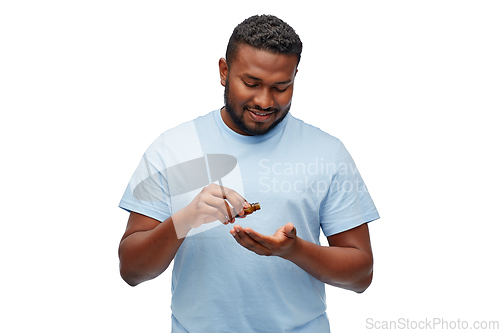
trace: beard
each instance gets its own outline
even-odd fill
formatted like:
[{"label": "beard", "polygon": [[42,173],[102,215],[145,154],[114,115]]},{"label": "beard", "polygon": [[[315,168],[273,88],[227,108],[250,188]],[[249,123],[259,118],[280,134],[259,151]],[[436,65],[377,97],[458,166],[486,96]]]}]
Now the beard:
[{"label": "beard", "polygon": [[[244,121],[244,112],[239,115],[237,114],[235,105],[232,101],[230,97],[230,92],[229,75],[227,76],[224,92],[224,101],[226,110],[230,117],[233,123],[242,131],[246,133],[251,136],[255,136],[264,135],[268,133],[280,123],[281,123],[288,113],[290,109],[291,105],[289,105],[283,115],[268,127],[263,127],[266,125],[257,123],[253,128],[249,127]],[[265,112],[272,111],[276,113],[280,111],[278,108],[269,108],[265,110],[256,105],[250,107],[252,109]],[[243,112],[250,106],[243,106]]]}]

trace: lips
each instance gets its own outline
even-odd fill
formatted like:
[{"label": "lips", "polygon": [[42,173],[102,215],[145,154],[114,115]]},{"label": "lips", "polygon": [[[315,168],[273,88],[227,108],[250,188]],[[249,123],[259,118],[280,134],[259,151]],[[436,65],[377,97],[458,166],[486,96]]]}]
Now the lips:
[{"label": "lips", "polygon": [[248,110],[254,114],[258,115],[256,116],[261,116],[261,117],[269,115],[274,112],[272,111],[268,112],[264,112],[252,111]]},{"label": "lips", "polygon": [[249,113],[249,114],[253,121],[258,122],[266,122],[273,116],[271,115],[277,111],[275,110],[268,111],[252,109],[250,108],[246,108],[246,109]]},{"label": "lips", "polygon": [[259,116],[265,116],[270,114],[274,112],[275,111],[267,111],[269,112],[260,111],[250,110],[249,108],[249,111]]},{"label": "lips", "polygon": [[248,110],[251,118],[254,122],[259,122],[261,123],[269,121],[272,116],[272,115],[274,112],[273,111],[267,112],[258,111],[254,110]]}]

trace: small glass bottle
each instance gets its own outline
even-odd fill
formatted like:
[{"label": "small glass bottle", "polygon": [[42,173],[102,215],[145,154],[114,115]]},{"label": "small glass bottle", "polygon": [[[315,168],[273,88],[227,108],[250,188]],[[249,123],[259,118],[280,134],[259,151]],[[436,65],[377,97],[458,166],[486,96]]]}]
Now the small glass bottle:
[{"label": "small glass bottle", "polygon": [[260,204],[257,202],[258,203],[254,203],[250,204],[250,207],[244,209],[245,215],[245,216],[251,214],[255,211],[260,210],[261,208]]}]

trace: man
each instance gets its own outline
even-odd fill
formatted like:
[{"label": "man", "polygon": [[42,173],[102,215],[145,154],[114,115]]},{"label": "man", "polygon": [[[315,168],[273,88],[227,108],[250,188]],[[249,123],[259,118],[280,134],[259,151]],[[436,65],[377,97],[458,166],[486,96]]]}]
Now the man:
[{"label": "man", "polygon": [[[378,218],[378,213],[350,156],[339,140],[293,117],[289,112],[302,46],[300,39],[291,27],[276,17],[264,15],[249,17],[235,28],[228,44],[226,58],[219,61],[221,83],[225,88],[225,107],[165,132],[148,148],[119,205],[131,213],[119,248],[120,272],[126,282],[133,286],[160,275],[175,257],[172,279],[172,332],[330,332],[326,312],[324,283],[361,293],[371,284],[373,261],[367,223]],[[249,205],[246,198],[259,202],[263,208],[247,217],[243,212]],[[329,246],[321,246],[319,240],[320,228],[327,237]]]}]

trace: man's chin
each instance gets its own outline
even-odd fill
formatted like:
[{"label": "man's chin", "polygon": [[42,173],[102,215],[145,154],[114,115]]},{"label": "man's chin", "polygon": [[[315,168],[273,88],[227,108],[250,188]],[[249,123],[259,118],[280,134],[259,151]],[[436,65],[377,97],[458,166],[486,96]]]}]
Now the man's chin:
[{"label": "man's chin", "polygon": [[259,122],[251,121],[251,126],[247,123],[239,123],[243,125],[241,129],[247,134],[256,136],[263,135],[267,134],[282,122],[288,113],[287,111],[286,113],[282,115],[277,119],[274,118],[277,115],[275,114],[272,115],[273,118],[268,121],[266,122]]},{"label": "man's chin", "polygon": [[248,134],[254,136],[258,136],[267,134],[270,130],[270,127],[256,126],[252,128],[251,128],[248,126],[247,125],[243,131],[244,131]]},{"label": "man's chin", "polygon": [[254,136],[259,136],[264,135],[268,133],[282,121],[288,113],[289,108],[279,119],[274,118],[279,114],[279,109],[272,114],[270,120],[263,122],[255,121],[259,119],[253,119],[249,114],[250,111],[243,108],[242,112],[238,117],[237,113],[230,103],[229,104],[227,98],[226,101],[225,110],[230,117],[234,126],[247,135]]}]

